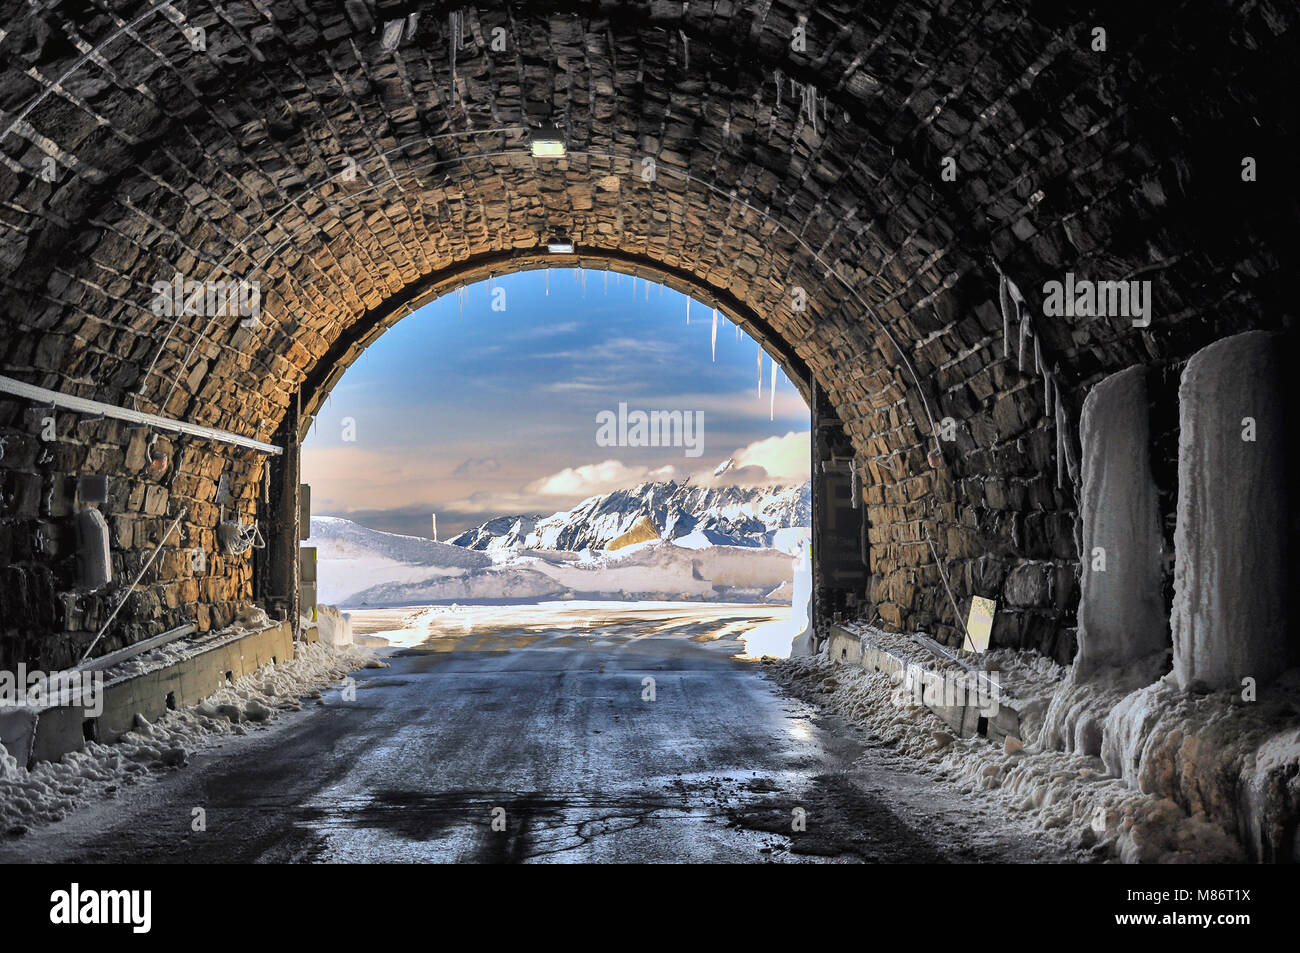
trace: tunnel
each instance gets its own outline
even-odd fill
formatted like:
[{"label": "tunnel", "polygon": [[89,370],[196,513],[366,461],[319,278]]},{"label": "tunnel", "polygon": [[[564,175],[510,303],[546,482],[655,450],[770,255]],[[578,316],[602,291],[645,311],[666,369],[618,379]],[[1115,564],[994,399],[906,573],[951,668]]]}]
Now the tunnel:
[{"label": "tunnel", "polygon": [[[59,671],[177,630],[222,631],[253,605],[303,635],[301,443],[334,385],[372,342],[417,308],[483,279],[552,266],[639,276],[718,308],[776,360],[811,408],[813,626],[807,649],[834,661],[879,654],[860,633],[923,639],[947,659],[970,647],[973,598],[992,602],[988,647],[1032,652],[1069,673],[1039,720],[1046,749],[1100,759],[1113,774],[1240,840],[1242,860],[1295,861],[1300,797],[1293,680],[1300,649],[1290,625],[1296,603],[1295,404],[1283,378],[1296,352],[1291,267],[1298,210],[1294,185],[1296,10],[1271,0],[1154,7],[1056,2],[510,2],[473,6],[392,0],[52,3],[11,10],[0,28],[0,287],[0,666]],[[1190,751],[1168,753],[1172,775],[1155,779],[1148,712],[1153,691],[1193,700],[1240,693],[1246,681],[1278,721],[1225,728],[1215,752],[1247,743],[1219,790]],[[257,525],[266,545],[249,551],[228,541],[230,513]],[[96,569],[85,551],[100,522],[105,543]]]}]

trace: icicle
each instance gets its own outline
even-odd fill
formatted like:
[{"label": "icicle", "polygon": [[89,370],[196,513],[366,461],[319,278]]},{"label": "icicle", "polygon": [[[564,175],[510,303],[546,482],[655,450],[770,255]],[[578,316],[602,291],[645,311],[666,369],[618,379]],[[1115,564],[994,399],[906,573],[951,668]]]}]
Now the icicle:
[{"label": "icicle", "polygon": [[1064,486],[1065,459],[1064,446],[1064,432],[1062,407],[1058,396],[1056,403],[1056,440],[1057,474],[1057,488],[1061,490]]},{"label": "icicle", "polygon": [[[1069,424],[1068,417],[1062,412],[1062,417],[1064,424],[1062,428],[1062,438],[1064,442],[1067,472],[1071,482],[1077,484],[1079,479],[1078,464],[1073,442],[1068,431]],[[1059,411],[1061,405],[1058,398],[1057,405]]]},{"label": "icicle", "polygon": [[607,267],[603,273],[603,293],[607,295],[608,289],[608,271]]},{"label": "icicle", "polygon": [[545,274],[545,295],[549,297],[549,278],[550,268],[548,267]]},{"label": "icicle", "polygon": [[776,109],[779,110],[782,99],[782,75],[779,69],[775,71],[774,78],[776,89]]},{"label": "icicle", "polygon": [[679,30],[679,36],[682,42],[683,60],[683,72],[689,72],[689,41],[684,31]]},{"label": "icicle", "polygon": [[1000,275],[999,284],[999,299],[1003,321],[1004,345],[1004,358],[1009,356],[1010,350],[1011,316],[1013,305],[1008,280],[1005,275]]},{"label": "icicle", "polygon": [[454,11],[449,13],[450,57],[451,95],[452,100],[456,99],[456,55],[461,35],[460,14]]},{"label": "icicle", "polygon": [[1043,373],[1044,393],[1044,415],[1050,419],[1053,417],[1053,381],[1050,375],[1044,367]]},{"label": "icicle", "polygon": [[771,375],[769,391],[770,401],[770,408],[769,419],[774,420],[775,391],[777,380],[777,365],[774,359],[771,363]]},{"label": "icicle", "polygon": [[718,325],[718,315],[717,310],[715,307],[712,312],[712,329],[711,333],[712,359],[716,364],[716,349]]},{"label": "icicle", "polygon": [[1020,316],[1018,362],[1018,370],[1024,373],[1025,360],[1026,342],[1030,334],[1029,316],[1027,311],[1020,311],[1018,301],[1017,304],[1017,310]]},{"label": "icicle", "polygon": [[757,352],[757,375],[758,397],[761,401],[762,391],[762,360],[763,354],[761,346],[759,344]]},{"label": "icicle", "polygon": [[585,269],[579,269],[580,273],[580,282],[582,290],[582,296],[585,300],[586,274]]},{"label": "icicle", "polygon": [[735,340],[738,342],[740,339],[740,328],[738,324],[734,326],[735,328]]},{"label": "icicle", "polygon": [[1039,336],[1035,335],[1033,339],[1034,369],[1036,374],[1042,373],[1043,365]]},{"label": "icicle", "polygon": [[690,324],[690,300],[689,296],[686,296],[685,300],[686,322],[687,326],[691,325]]},{"label": "icicle", "polygon": [[645,301],[649,301],[649,289],[650,285],[648,281],[644,281],[643,284],[645,292]]}]

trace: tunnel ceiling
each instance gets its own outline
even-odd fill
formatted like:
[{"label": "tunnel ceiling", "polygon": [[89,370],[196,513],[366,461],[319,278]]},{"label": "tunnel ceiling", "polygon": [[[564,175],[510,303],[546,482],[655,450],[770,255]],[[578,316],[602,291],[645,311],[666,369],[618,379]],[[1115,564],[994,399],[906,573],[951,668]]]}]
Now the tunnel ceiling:
[{"label": "tunnel ceiling", "polygon": [[[1106,15],[1066,2],[512,3],[481,7],[330,0],[181,3],[49,2],[10,16],[0,37],[0,275],[3,279],[2,373],[41,385],[268,439],[302,383],[339,355],[348,328],[419,285],[564,235],[594,257],[606,252],[693,282],[763,320],[776,348],[809,368],[843,420],[869,476],[879,597],[902,620],[922,596],[888,587],[937,584],[914,519],[923,496],[939,547],[952,559],[973,558],[981,547],[1066,560],[1072,499],[1048,474],[1053,445],[1038,378],[1004,355],[997,273],[1007,273],[1037,311],[1042,283],[1070,272],[1096,280],[1151,279],[1155,291],[1152,327],[1135,330],[1126,318],[1060,318],[1035,324],[1044,356],[1071,411],[1101,374],[1147,359],[1178,359],[1230,330],[1281,326],[1291,318],[1279,258],[1295,219],[1290,107],[1281,91],[1294,88],[1293,5],[1189,2],[1160,12],[1129,3]],[[178,272],[190,280],[260,281],[263,322],[154,315],[152,285]],[[931,417],[956,419],[959,436],[937,473],[924,460]],[[565,130],[566,158],[533,159],[525,129],[549,122]],[[1019,481],[1011,503],[990,501],[980,486],[989,479]],[[1242,157],[1258,159],[1259,182],[1241,181]],[[1022,523],[1034,517],[1047,527],[1036,544]],[[793,288],[805,289],[807,311],[794,309]],[[943,177],[945,157],[955,159],[955,182]]]}]

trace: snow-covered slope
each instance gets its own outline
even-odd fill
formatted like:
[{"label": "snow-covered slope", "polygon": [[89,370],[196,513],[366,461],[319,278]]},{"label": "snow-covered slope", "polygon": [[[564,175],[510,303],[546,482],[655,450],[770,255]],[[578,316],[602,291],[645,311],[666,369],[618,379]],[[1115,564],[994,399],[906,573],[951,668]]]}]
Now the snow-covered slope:
[{"label": "snow-covered slope", "polygon": [[601,549],[630,530],[644,515],[663,539],[680,540],[692,549],[712,545],[783,548],[776,541],[778,532],[811,525],[810,482],[796,486],[768,487],[710,486],[671,482],[644,483],[634,488],[592,497],[572,508],[542,519],[523,516],[498,517],[451,540],[456,545],[481,550],[522,546],[529,549],[568,550]]},{"label": "snow-covered slope", "polygon": [[311,536],[303,545],[317,547],[318,601],[325,604],[343,602],[354,593],[379,585],[422,581],[436,575],[455,576],[493,564],[492,557],[484,553],[426,539],[377,531],[345,519],[333,517],[312,517]]}]

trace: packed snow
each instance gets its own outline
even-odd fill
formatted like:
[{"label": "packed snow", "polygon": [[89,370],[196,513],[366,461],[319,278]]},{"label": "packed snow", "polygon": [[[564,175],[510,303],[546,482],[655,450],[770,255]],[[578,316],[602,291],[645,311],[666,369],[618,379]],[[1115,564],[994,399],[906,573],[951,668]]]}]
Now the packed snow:
[{"label": "packed snow", "polygon": [[820,702],[877,737],[880,742],[920,762],[919,767],[937,779],[953,783],[972,796],[998,799],[1009,810],[1023,813],[1068,846],[1092,850],[1098,856],[1130,862],[1240,862],[1245,858],[1237,840],[1203,814],[1191,816],[1170,798],[1146,794],[1108,772],[1101,758],[1038,748],[1011,740],[999,749],[982,737],[956,738],[944,722],[924,708],[909,707],[895,677],[829,661],[823,654],[777,662],[777,681],[797,695]]},{"label": "packed snow", "polygon": [[195,707],[168,712],[153,723],[138,715],[135,728],[112,746],[89,742],[82,751],[65,754],[58,762],[45,762],[26,769],[0,744],[0,832],[17,837],[37,825],[58,821],[80,806],[185,764],[192,751],[209,747],[230,735],[240,735],[269,723],[279,712],[302,709],[304,699],[320,699],[321,693],[350,672],[363,667],[381,665],[370,652],[352,647],[336,648],[323,643],[297,645],[295,658],[240,678]]}]

